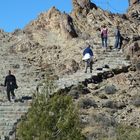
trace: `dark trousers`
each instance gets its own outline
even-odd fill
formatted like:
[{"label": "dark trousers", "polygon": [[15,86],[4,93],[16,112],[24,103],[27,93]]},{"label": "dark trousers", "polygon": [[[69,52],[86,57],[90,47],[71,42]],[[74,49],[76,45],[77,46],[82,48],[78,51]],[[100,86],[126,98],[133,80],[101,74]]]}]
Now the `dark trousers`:
[{"label": "dark trousers", "polygon": [[90,73],[92,73],[92,64],[93,64],[92,60],[89,59],[85,61],[85,73],[87,73],[88,66],[90,69]]},{"label": "dark trousers", "polygon": [[102,41],[102,47],[106,47],[107,49],[107,37],[101,37]]},{"label": "dark trousers", "polygon": [[9,101],[11,101],[10,94],[11,92],[12,96],[12,97],[16,97],[15,96],[13,88],[11,91],[11,89],[7,89],[7,96]]},{"label": "dark trousers", "polygon": [[116,38],[115,43],[115,48],[120,49],[121,47],[121,37],[116,37],[115,40]]}]

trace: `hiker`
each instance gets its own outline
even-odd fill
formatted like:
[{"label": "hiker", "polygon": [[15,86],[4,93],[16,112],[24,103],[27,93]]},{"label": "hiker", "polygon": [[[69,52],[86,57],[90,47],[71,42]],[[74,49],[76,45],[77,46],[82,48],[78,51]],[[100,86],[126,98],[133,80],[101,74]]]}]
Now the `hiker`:
[{"label": "hiker", "polygon": [[11,74],[11,70],[9,70],[9,72],[7,73],[9,73],[6,77],[5,79],[4,86],[8,88],[6,88],[7,92],[7,96],[9,101],[11,102],[10,96],[10,92],[12,95],[12,99],[15,99],[15,95],[14,90],[18,88],[16,81],[16,80],[15,76]]},{"label": "hiker", "polygon": [[115,46],[114,44],[115,49],[121,49],[122,41],[122,39],[119,26],[116,26],[115,33]]},{"label": "hiker", "polygon": [[107,48],[107,44],[108,34],[108,30],[105,24],[104,24],[101,29],[101,35],[102,43],[102,47],[103,47]]},{"label": "hiker", "polygon": [[90,73],[92,73],[92,69],[93,59],[93,51],[91,50],[91,46],[88,44],[86,44],[86,48],[83,52],[83,59],[85,62],[85,73],[87,73],[88,66],[89,68],[90,66]]}]

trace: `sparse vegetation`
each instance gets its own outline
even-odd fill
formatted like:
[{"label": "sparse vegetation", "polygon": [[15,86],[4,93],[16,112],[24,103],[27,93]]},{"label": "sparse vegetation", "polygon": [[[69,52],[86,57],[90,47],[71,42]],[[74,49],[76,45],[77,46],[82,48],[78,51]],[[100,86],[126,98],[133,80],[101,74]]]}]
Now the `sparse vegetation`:
[{"label": "sparse vegetation", "polygon": [[108,137],[105,138],[100,139],[102,140],[139,140],[140,138],[140,129],[129,126],[121,125],[119,125],[116,129],[116,136],[115,136],[112,138],[106,138]]},{"label": "sparse vegetation", "polygon": [[137,95],[133,97],[132,104],[137,107],[140,107],[140,96],[138,95]]},{"label": "sparse vegetation", "polygon": [[117,90],[115,86],[116,85],[107,85],[105,88],[105,93],[108,94],[115,94]]},{"label": "sparse vegetation", "polygon": [[[56,93],[50,96],[48,96],[50,89],[49,91],[47,87],[43,91],[44,93],[39,95],[33,100],[32,105],[28,113],[24,118],[19,125],[17,133],[18,137],[19,140],[84,140],[84,138],[81,133],[81,129],[80,124],[78,112],[74,104],[73,103],[72,97]],[[48,82],[49,86],[51,86],[50,82]]]},{"label": "sparse vegetation", "polygon": [[117,140],[140,140],[140,129],[129,126],[119,126],[117,129]]}]

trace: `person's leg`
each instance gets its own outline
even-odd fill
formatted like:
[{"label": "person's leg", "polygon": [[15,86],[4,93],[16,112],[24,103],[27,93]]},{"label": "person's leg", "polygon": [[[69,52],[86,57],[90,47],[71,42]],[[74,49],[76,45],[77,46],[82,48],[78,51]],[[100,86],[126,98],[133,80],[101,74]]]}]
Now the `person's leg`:
[{"label": "person's leg", "polygon": [[12,98],[13,99],[15,99],[15,95],[14,90],[11,90]]},{"label": "person's leg", "polygon": [[88,64],[88,60],[86,60],[85,63],[85,73],[87,73]]},{"label": "person's leg", "polygon": [[102,47],[104,47],[104,39],[105,38],[101,37],[102,43]]},{"label": "person's leg", "polygon": [[107,37],[104,38],[105,44],[106,49],[107,47]]},{"label": "person's leg", "polygon": [[121,49],[121,38],[119,36],[118,41],[118,49]]},{"label": "person's leg", "polygon": [[10,102],[11,102],[10,95],[10,91],[11,90],[7,89],[7,97]]},{"label": "person's leg", "polygon": [[118,46],[118,37],[115,38],[115,43],[114,48],[117,48]]},{"label": "person's leg", "polygon": [[91,60],[90,62],[90,73],[92,73],[92,66],[93,62]]}]

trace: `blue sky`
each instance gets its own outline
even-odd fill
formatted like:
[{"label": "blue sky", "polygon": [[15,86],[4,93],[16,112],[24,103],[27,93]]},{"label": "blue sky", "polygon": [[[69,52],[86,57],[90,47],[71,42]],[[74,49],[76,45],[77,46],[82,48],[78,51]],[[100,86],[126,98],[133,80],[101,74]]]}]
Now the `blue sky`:
[{"label": "blue sky", "polygon": [[[7,32],[11,32],[13,31],[17,28],[19,28],[21,29],[28,24],[31,20],[36,19],[39,14],[40,13],[49,9],[53,6],[57,7],[58,9],[62,11],[66,11],[68,14],[72,9],[72,0],[0,0],[0,29],[5,29],[3,30]],[[112,12],[119,13],[125,13],[128,7],[128,0],[90,0],[93,2],[102,8],[102,9],[106,9]]]}]

